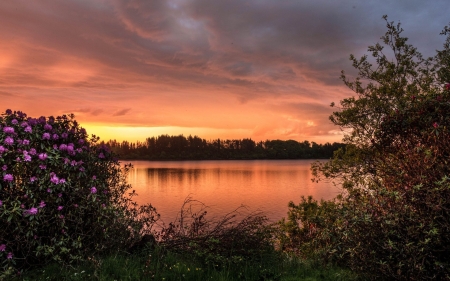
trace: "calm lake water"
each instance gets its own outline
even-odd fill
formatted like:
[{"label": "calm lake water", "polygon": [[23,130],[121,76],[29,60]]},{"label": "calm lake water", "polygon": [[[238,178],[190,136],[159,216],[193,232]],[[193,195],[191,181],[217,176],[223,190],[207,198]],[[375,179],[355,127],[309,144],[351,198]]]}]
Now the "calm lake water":
[{"label": "calm lake water", "polygon": [[126,161],[122,163],[132,163],[133,167],[128,176],[128,181],[139,195],[135,199],[139,204],[150,203],[156,208],[161,215],[162,220],[167,223],[174,220],[184,201],[189,196],[208,205],[208,217],[219,216],[229,212],[242,205],[248,206],[249,211],[263,211],[273,222],[287,216],[287,204],[291,201],[298,203],[301,196],[311,195],[318,199],[332,199],[341,191],[331,183],[322,182],[314,184],[311,180],[312,176],[309,165],[316,160],[240,160],[238,161]]}]

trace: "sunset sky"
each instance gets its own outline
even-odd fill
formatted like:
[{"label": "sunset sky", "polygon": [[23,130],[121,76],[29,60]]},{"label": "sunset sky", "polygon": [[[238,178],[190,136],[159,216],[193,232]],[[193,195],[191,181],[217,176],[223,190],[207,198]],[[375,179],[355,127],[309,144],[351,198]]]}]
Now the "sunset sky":
[{"label": "sunset sky", "polygon": [[0,2],[0,112],[9,109],[23,111],[33,117],[74,113],[78,122],[92,134],[99,135],[103,140],[114,139],[135,141],[162,134],[177,135],[195,135],[207,139],[219,138],[230,139],[250,137],[255,140],[278,139],[310,140],[318,143],[341,141],[340,129],[332,125],[328,118],[332,111],[330,104],[352,95],[339,79],[341,69],[351,74],[355,73],[348,58],[351,53],[358,57],[366,53],[367,46],[377,43],[386,30],[383,14],[387,14],[390,21],[401,22],[406,38],[426,56],[434,55],[436,49],[441,49],[445,38],[438,33],[450,22],[450,5],[448,0],[364,0],[215,0],[115,0],[107,1],[85,0],[8,0]]}]

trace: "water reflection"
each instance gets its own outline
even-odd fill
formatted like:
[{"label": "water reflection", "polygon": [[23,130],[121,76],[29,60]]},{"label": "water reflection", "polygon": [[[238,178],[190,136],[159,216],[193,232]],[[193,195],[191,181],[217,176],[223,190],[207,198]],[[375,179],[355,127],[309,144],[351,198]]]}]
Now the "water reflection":
[{"label": "water reflection", "polygon": [[158,210],[165,222],[173,220],[180,208],[185,198],[189,196],[206,204],[211,207],[210,212],[214,215],[219,215],[233,210],[241,205],[247,205],[252,211],[259,210],[263,211],[274,221],[286,216],[288,201],[298,202],[302,195],[306,196],[311,195],[318,199],[330,199],[338,195],[339,189],[330,183],[312,183],[310,167],[313,160],[250,160],[248,161],[172,161],[168,162],[150,161],[130,161],[134,166],[128,177],[129,182],[139,195],[136,200],[139,204],[150,203]]}]

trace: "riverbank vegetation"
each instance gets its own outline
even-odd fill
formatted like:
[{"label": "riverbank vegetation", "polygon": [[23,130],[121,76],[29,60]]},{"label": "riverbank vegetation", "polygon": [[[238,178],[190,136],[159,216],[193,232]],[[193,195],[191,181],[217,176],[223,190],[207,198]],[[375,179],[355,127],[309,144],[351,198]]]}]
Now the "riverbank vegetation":
[{"label": "riverbank vegetation", "polygon": [[314,142],[310,143],[309,141],[298,142],[294,140],[269,140],[256,142],[248,138],[244,139],[222,140],[218,139],[214,140],[208,140],[202,139],[197,136],[191,136],[185,137],[182,135],[175,136],[161,135],[157,137],[147,138],[145,142],[138,142],[134,143],[126,141],[120,142],[112,140],[105,143],[111,150],[119,155],[121,159],[128,160],[227,160],[250,159],[330,159],[335,151],[345,145],[341,143],[332,143],[318,144]]},{"label": "riverbank vegetation", "polygon": [[151,205],[137,206],[132,199],[135,194],[125,180],[129,166],[121,167],[111,150],[86,133],[71,116],[31,118],[21,112],[7,110],[0,118],[0,241],[1,279],[40,280],[308,280],[450,280],[450,74],[450,27],[445,27],[442,33],[446,38],[443,49],[432,58],[425,58],[401,35],[402,29],[385,18],[388,30],[380,43],[368,48],[372,57],[350,58],[359,73],[355,80],[349,80],[342,72],[342,80],[357,96],[342,100],[330,120],[347,133],[344,138],[345,146],[336,151],[329,162],[317,162],[312,168],[316,180],[328,179],[342,185],[343,193],[331,201],[317,201],[311,197],[289,203],[288,217],[275,224],[269,224],[263,214],[254,213],[241,216],[238,210],[221,218],[208,220],[206,211],[191,208],[193,201],[187,201],[176,221],[156,228],[159,216]]}]

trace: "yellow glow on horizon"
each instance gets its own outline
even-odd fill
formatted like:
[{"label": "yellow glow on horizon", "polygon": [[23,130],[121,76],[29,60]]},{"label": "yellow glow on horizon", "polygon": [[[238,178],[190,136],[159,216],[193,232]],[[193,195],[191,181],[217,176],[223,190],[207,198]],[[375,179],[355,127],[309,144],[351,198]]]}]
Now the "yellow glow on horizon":
[{"label": "yellow glow on horizon", "polygon": [[247,130],[239,129],[222,129],[210,128],[188,127],[167,126],[155,127],[141,127],[109,126],[93,124],[85,124],[83,126],[89,135],[93,134],[101,138],[99,139],[105,141],[111,140],[135,142],[136,141],[145,141],[146,138],[155,137],[162,135],[172,135],[197,136],[204,139],[227,138],[242,138],[249,137],[251,132]]}]

